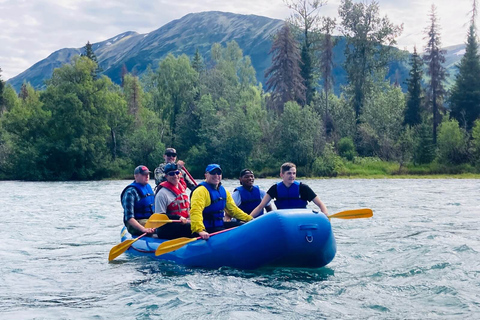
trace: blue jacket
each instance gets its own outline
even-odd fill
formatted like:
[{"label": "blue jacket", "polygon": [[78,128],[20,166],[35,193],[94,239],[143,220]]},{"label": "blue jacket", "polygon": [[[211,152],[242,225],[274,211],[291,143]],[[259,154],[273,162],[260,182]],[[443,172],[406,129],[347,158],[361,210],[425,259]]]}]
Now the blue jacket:
[{"label": "blue jacket", "polygon": [[288,188],[281,182],[277,183],[277,197],[275,203],[277,209],[289,209],[302,208],[306,208],[308,203],[300,198],[300,183],[296,181]]},{"label": "blue jacket", "polygon": [[224,211],[226,204],[226,200],[227,196],[226,191],[224,187],[220,185],[217,191],[209,184],[204,181],[199,184],[205,187],[209,191],[211,204],[203,209],[203,221],[205,228],[219,227],[223,226]]},{"label": "blue jacket", "polygon": [[121,198],[123,198],[123,195],[126,189],[130,187],[134,187],[137,191],[140,197],[140,201],[135,202],[134,207],[134,218],[137,220],[143,219],[147,219],[155,212],[154,203],[155,198],[154,197],[154,192],[149,184],[143,185],[136,182],[133,182],[125,188],[121,194]]},{"label": "blue jacket", "polygon": [[[239,207],[241,209],[246,213],[249,214],[259,205],[261,201],[260,188],[257,186],[253,186],[252,190],[250,191],[245,188],[242,186],[235,188],[235,190],[238,190],[241,199],[241,203]],[[261,216],[264,212],[264,209],[260,214]]]}]

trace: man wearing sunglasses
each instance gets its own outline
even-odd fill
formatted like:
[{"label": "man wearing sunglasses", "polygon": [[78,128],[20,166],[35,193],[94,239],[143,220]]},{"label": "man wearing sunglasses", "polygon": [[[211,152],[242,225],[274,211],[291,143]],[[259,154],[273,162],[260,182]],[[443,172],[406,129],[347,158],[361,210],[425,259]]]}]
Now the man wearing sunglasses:
[{"label": "man wearing sunglasses", "polygon": [[210,233],[240,225],[240,222],[224,222],[225,212],[238,220],[247,221],[252,220],[252,217],[247,214],[237,207],[231,195],[221,184],[222,172],[221,167],[217,164],[210,164],[206,167],[205,174],[205,181],[201,182],[197,188],[191,193],[191,209],[190,213],[191,225],[191,229],[192,233],[197,234],[203,239],[208,239]]},{"label": "man wearing sunglasses", "polygon": [[188,237],[192,236],[191,231],[191,227],[189,223],[189,198],[184,185],[180,183],[181,179],[180,178],[181,173],[176,163],[168,163],[164,168],[164,172],[166,179],[166,181],[159,183],[155,197],[155,204],[156,212],[160,213],[164,213],[168,216],[170,220],[180,220],[182,223],[169,223],[157,228],[157,234],[160,239],[172,239],[182,237]]},{"label": "man wearing sunglasses", "polygon": [[173,148],[166,148],[165,152],[163,157],[165,162],[161,164],[154,170],[155,182],[157,186],[162,182],[167,180],[165,176],[164,169],[167,164],[172,163],[176,163],[178,167],[181,172],[180,178],[183,185],[191,190],[192,190],[197,186],[190,179],[183,168],[185,164],[184,161],[180,160],[177,161],[177,151]]}]

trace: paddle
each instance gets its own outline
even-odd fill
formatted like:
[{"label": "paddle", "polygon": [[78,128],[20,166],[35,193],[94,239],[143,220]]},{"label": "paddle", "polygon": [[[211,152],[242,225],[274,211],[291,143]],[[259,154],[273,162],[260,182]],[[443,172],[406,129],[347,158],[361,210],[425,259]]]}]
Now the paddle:
[{"label": "paddle", "polygon": [[[179,238],[163,242],[163,243],[158,246],[155,252],[156,257],[157,256],[174,251],[180,248],[189,243],[193,242],[197,240],[202,239],[201,237],[191,238],[181,237],[183,238]],[[227,229],[212,233],[210,233],[210,237],[233,229],[235,228],[229,228],[231,229]]]},{"label": "paddle", "polygon": [[333,218],[346,219],[368,218],[369,218],[373,216],[373,212],[371,209],[367,208],[362,208],[364,209],[358,209],[348,210],[336,213],[328,216],[329,219]]},{"label": "paddle", "polygon": [[166,223],[170,223],[174,222],[175,223],[179,223],[183,221],[179,220],[170,220],[168,216],[165,214],[156,213],[152,214],[148,220],[145,225],[146,228],[157,228],[162,226],[166,224]]},{"label": "paddle", "polygon": [[138,237],[134,239],[126,240],[115,246],[110,250],[109,257],[109,261],[111,261],[123,253],[135,242],[146,235],[148,233],[144,233]]},{"label": "paddle", "polygon": [[[135,242],[146,235],[148,233],[144,233],[138,237],[134,239],[126,240],[115,246],[110,250],[109,257],[109,261],[111,261],[126,251],[127,251],[130,246]],[[153,214],[146,223],[145,228],[157,228],[167,223],[172,222],[182,222],[179,220],[169,220],[167,215],[161,214]]]},{"label": "paddle", "polygon": [[189,177],[195,186],[199,185],[197,183],[186,168],[187,167],[183,166],[183,169],[185,172]]}]

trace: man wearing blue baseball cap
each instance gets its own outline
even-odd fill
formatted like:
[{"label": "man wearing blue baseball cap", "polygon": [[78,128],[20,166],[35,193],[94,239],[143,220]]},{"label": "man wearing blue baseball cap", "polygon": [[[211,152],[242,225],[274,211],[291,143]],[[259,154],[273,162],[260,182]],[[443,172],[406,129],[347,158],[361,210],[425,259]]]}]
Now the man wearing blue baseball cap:
[{"label": "man wearing blue baseball cap", "polygon": [[254,219],[237,207],[230,193],[221,185],[222,171],[221,167],[217,164],[210,164],[206,167],[205,174],[205,181],[201,182],[191,195],[191,205],[190,216],[192,233],[196,233],[203,239],[208,239],[210,233],[233,227],[242,224],[239,222],[224,222],[225,212],[238,220],[249,221]]}]

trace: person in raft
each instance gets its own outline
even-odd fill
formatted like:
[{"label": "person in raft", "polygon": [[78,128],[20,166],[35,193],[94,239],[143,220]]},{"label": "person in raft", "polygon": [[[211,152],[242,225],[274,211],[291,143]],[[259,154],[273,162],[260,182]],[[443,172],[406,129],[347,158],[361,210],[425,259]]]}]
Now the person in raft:
[{"label": "person in raft", "polygon": [[285,209],[306,208],[308,202],[314,202],[324,214],[328,216],[328,211],[325,205],[310,187],[305,184],[295,181],[296,177],[296,165],[292,163],[289,162],[282,164],[280,171],[281,182],[273,185],[267,192],[266,196],[263,198],[261,203],[252,211],[250,215],[255,218],[261,213],[263,209],[271,199],[275,199],[275,206],[279,209]]},{"label": "person in raft", "polygon": [[181,223],[168,223],[157,229],[157,236],[162,239],[172,239],[182,237],[192,237],[191,228],[189,221],[189,208],[190,206],[188,194],[186,192],[186,188],[181,182],[181,173],[176,163],[167,163],[167,165],[163,168],[166,179],[166,181],[160,183],[156,190],[155,201],[155,208],[158,213],[165,213],[170,220],[181,220]]},{"label": "person in raft", "polygon": [[210,164],[206,167],[205,174],[205,181],[201,182],[191,194],[191,208],[190,212],[191,228],[192,233],[197,234],[203,239],[208,239],[210,233],[240,225],[240,221],[224,222],[224,218],[225,212],[238,220],[249,221],[254,219],[236,206],[230,193],[221,185],[222,169],[218,164]]},{"label": "person in raft", "polygon": [[121,196],[121,202],[124,209],[124,223],[130,233],[134,236],[144,233],[151,234],[155,233],[155,228],[145,228],[144,226],[149,217],[155,212],[154,201],[154,194],[149,182],[149,176],[151,172],[149,170],[146,166],[141,165],[134,168],[134,181],[123,190]]},{"label": "person in raft", "polygon": [[[255,177],[253,172],[249,169],[243,169],[240,173],[239,179],[241,186],[234,189],[232,197],[236,205],[246,213],[249,214],[259,205],[266,194],[265,191],[260,189],[259,186],[255,185],[254,184]],[[265,207],[266,212],[272,211],[272,208],[269,201]],[[263,208],[258,216],[262,215],[264,212]]]},{"label": "person in raft", "polygon": [[180,181],[187,189],[193,190],[196,186],[195,184],[186,173],[184,168],[185,164],[184,161],[180,160],[177,161],[177,151],[173,148],[166,148],[165,152],[163,157],[165,162],[160,164],[154,171],[154,174],[156,186],[157,189],[160,183],[167,180],[165,174],[164,170],[165,166],[169,163],[176,163],[180,172],[181,172],[180,177]]}]

